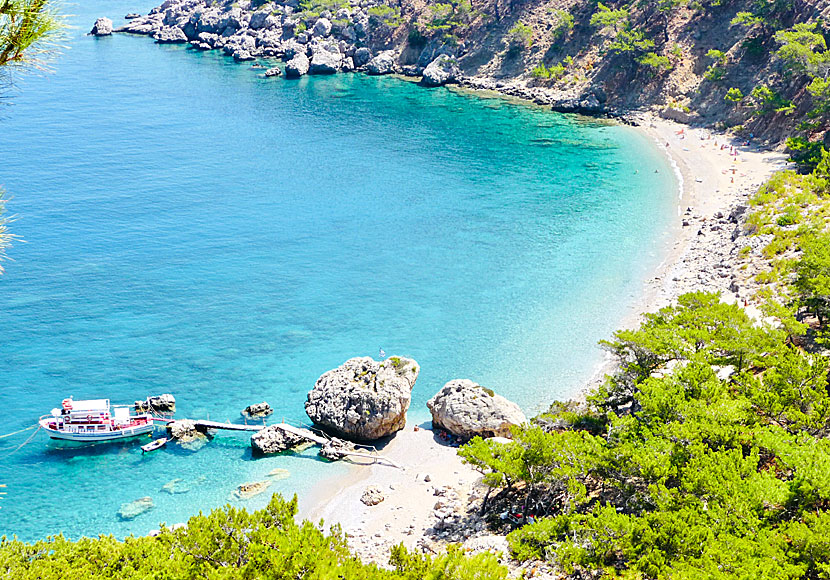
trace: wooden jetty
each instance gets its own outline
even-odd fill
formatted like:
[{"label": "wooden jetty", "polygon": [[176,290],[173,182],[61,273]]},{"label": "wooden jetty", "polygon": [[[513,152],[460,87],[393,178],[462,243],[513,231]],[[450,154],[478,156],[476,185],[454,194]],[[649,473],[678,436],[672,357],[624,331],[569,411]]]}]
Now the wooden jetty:
[{"label": "wooden jetty", "polygon": [[[225,423],[207,420],[195,420],[195,425],[198,430],[203,431],[209,429],[255,432],[259,431],[267,427],[275,426],[287,432],[298,436],[322,446],[330,442],[328,438],[318,435],[307,429],[293,426],[284,422],[268,425],[256,425]],[[343,450],[338,452],[346,455],[384,461],[396,468],[403,469],[403,467],[390,459],[377,454],[373,447],[374,452],[356,450],[352,451]]]}]

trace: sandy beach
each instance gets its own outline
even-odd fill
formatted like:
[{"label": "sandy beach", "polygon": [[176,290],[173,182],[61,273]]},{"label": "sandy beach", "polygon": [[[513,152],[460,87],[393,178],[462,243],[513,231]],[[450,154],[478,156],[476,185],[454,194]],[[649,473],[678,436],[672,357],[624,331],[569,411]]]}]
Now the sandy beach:
[{"label": "sandy beach", "polygon": [[[634,309],[625,315],[623,326],[636,326],[643,312],[653,311],[672,302],[679,295],[691,290],[720,291],[726,301],[737,301],[751,309],[753,268],[744,268],[746,255],[738,256],[749,240],[738,232],[739,216],[749,196],[774,172],[787,167],[786,156],[703,129],[696,129],[652,116],[639,117],[640,127],[670,157],[679,177],[676,226],[664,261],[645,283],[642,294]],[[446,540],[461,541],[470,550],[507,548],[503,538],[489,536],[474,514],[467,514],[469,500],[477,498],[474,483],[480,475],[461,462],[454,447],[445,444],[425,425],[406,425],[380,452],[403,467],[399,468],[379,463],[355,467],[347,478],[323,482],[313,493],[302,499],[300,517],[342,526],[352,548],[364,560],[386,565],[390,547],[399,543],[428,551],[437,550]],[[368,488],[375,488],[385,499],[376,505],[365,505],[360,499]],[[599,367],[590,385],[611,370],[609,360]],[[465,525],[448,525],[454,519],[463,521]],[[537,569],[534,577],[544,577],[546,572]]]}]

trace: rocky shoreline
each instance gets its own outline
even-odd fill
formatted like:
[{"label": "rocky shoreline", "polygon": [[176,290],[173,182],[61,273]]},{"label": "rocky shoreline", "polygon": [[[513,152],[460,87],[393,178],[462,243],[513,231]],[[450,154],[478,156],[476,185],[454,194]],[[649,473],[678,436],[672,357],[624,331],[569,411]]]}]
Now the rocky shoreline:
[{"label": "rocky shoreline", "polygon": [[160,44],[187,44],[198,51],[220,50],[240,63],[263,59],[281,59],[285,67],[267,66],[264,74],[268,77],[298,78],[302,76],[357,72],[373,75],[399,75],[416,80],[426,88],[452,84],[471,89],[491,91],[550,107],[553,111],[616,119],[628,124],[639,123],[628,111],[606,106],[606,100],[601,91],[592,90],[583,94],[577,91],[538,86],[518,78],[504,79],[464,75],[458,62],[465,51],[463,44],[456,46],[432,39],[416,51],[396,34],[397,30],[378,15],[386,5],[374,0],[365,0],[332,13],[326,10],[310,20],[295,0],[257,4],[253,2],[215,4],[206,0],[167,0],[144,16],[131,13],[123,26],[114,28],[110,18],[98,18],[89,34],[96,36],[108,36],[115,32],[150,36]]}]

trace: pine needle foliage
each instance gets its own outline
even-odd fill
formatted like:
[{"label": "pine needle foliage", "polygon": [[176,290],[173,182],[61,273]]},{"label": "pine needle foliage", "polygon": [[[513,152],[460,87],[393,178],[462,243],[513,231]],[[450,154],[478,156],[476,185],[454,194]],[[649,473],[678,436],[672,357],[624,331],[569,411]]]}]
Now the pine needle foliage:
[{"label": "pine needle foliage", "polygon": [[297,499],[287,501],[275,494],[266,508],[251,513],[230,506],[192,517],[185,528],[172,530],[163,527],[161,534],[155,537],[129,537],[122,541],[110,536],[70,540],[60,535],[31,544],[3,537],[0,541],[0,578],[67,580],[111,580],[186,580],[206,578],[213,580],[283,580],[294,579],[317,580],[506,580],[507,571],[491,553],[470,557],[458,549],[433,557],[408,552],[401,544],[393,549],[390,562],[395,568],[389,571],[372,564],[364,564],[348,550],[343,532],[336,525],[325,532],[321,526],[307,521],[296,523]]},{"label": "pine needle foliage", "polygon": [[46,55],[54,51],[54,42],[62,26],[50,0],[0,0],[0,66],[27,64],[42,68]]},{"label": "pine needle foliage", "polygon": [[546,559],[578,577],[641,578],[716,578],[807,579],[828,577],[830,509],[830,408],[827,357],[793,348],[786,330],[752,320],[740,306],[721,302],[719,294],[696,292],[681,296],[676,304],[646,316],[639,329],[620,331],[602,345],[618,359],[618,370],[588,397],[587,404],[558,404],[531,425],[517,428],[510,444],[474,439],[459,451],[462,457],[485,475],[483,482],[497,492],[495,502],[502,510],[505,496],[522,518],[507,538],[513,555],[520,560]]}]

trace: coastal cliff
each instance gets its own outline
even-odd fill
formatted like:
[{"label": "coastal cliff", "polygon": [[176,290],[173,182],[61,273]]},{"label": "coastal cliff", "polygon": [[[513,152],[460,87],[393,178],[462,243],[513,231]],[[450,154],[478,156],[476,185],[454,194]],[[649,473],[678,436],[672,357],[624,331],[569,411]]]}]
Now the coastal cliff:
[{"label": "coastal cliff", "polygon": [[[819,114],[807,128],[800,121],[822,105],[823,94],[810,83],[821,75],[780,49],[789,42],[781,33],[830,16],[830,6],[804,2],[706,1],[700,2],[596,3],[588,0],[502,1],[431,3],[409,0],[389,4],[370,0],[309,0],[222,2],[203,0],[167,0],[145,16],[133,19],[115,31],[151,35],[159,43],[188,43],[198,50],[220,50],[240,61],[279,57],[288,62],[288,76],[358,71],[374,74],[398,73],[420,78],[423,85],[433,86],[454,82],[477,89],[490,89],[551,106],[555,110],[622,116],[634,110],[644,110],[681,122],[732,130],[736,134],[778,145],[798,127],[809,137],[822,136],[827,124]],[[806,43],[807,49],[823,48]]]}]

